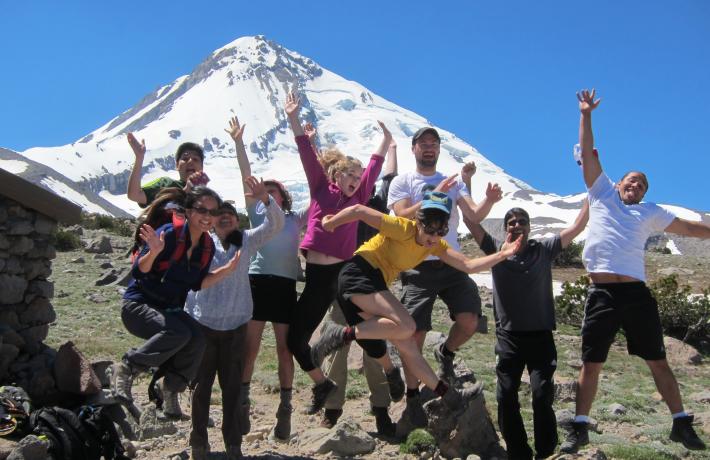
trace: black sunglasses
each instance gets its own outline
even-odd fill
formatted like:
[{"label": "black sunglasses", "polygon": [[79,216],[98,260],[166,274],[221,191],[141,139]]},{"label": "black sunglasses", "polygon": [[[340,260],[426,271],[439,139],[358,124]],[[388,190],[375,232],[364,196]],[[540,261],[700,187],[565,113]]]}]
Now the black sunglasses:
[{"label": "black sunglasses", "polygon": [[512,219],[507,222],[508,227],[513,227],[517,224],[521,226],[525,226],[528,225],[529,221],[527,219],[523,218],[520,218],[516,219]]},{"label": "black sunglasses", "polygon": [[201,215],[205,215],[208,214],[211,216],[220,216],[223,212],[224,211],[218,208],[216,209],[209,209],[202,207],[194,207],[192,208],[188,208]]},{"label": "black sunglasses", "polygon": [[422,225],[422,229],[425,234],[430,235],[436,235],[442,237],[446,236],[448,234],[449,230],[448,226],[445,226],[437,228]]}]

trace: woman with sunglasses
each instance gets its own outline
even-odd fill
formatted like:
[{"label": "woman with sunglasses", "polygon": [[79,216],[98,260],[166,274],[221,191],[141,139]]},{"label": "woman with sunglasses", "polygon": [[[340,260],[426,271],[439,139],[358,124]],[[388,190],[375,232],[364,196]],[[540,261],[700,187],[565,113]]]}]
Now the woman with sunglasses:
[{"label": "woman with sunglasses", "polygon": [[124,295],[121,316],[125,327],[131,334],[146,340],[144,344],[127,352],[119,363],[113,365],[111,383],[114,396],[132,403],[131,389],[133,378],[140,373],[156,367],[163,374],[162,391],[165,404],[164,411],[167,416],[181,417],[177,397],[197,375],[205,345],[205,340],[196,321],[183,310],[188,291],[206,288],[222,280],[236,268],[240,253],[236,253],[228,263],[212,271],[210,265],[215,249],[209,234],[220,211],[221,200],[217,192],[199,185],[188,192],[184,201],[185,221],[177,219],[156,229],[144,224],[140,230],[140,238],[145,243],[133,263],[132,279]]},{"label": "woman with sunglasses", "polygon": [[400,272],[414,267],[430,255],[438,256],[443,262],[469,274],[490,268],[518,251],[520,247],[520,240],[508,239],[500,251],[493,255],[472,259],[451,248],[443,238],[448,232],[448,222],[453,201],[444,192],[426,192],[415,220],[384,214],[362,205],[349,207],[332,216],[323,217],[323,228],[330,232],[341,225],[359,220],[379,230],[379,234],[365,243],[355,252],[355,256],[344,264],[338,279],[338,299],[349,326],[345,327],[327,322],[321,330],[321,337],[312,348],[313,359],[318,363],[329,354],[350,341],[356,340],[369,356],[379,361],[385,370],[392,368],[385,341],[389,340],[398,350],[404,363],[421,382],[442,398],[447,407],[454,409],[459,407],[463,399],[480,391],[480,384],[466,390],[455,390],[437,376],[423,357],[413,338],[415,322],[400,301],[389,291],[388,286]]}]

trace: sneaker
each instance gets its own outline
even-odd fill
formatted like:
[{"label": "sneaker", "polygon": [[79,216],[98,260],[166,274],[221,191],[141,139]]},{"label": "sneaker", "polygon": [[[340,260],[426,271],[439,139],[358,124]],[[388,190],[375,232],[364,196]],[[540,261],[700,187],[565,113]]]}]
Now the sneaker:
[{"label": "sneaker", "polygon": [[443,349],[445,346],[445,341],[439,346],[434,348],[434,355],[435,359],[439,365],[438,377],[443,380],[451,383],[455,381],[455,370],[453,361],[453,357],[448,356],[443,353]]},{"label": "sneaker", "polygon": [[687,449],[696,450],[704,450],[706,447],[705,443],[699,438],[692,426],[694,415],[689,415],[684,417],[680,417],[673,420],[672,430],[670,435],[670,439],[675,442],[681,442]]},{"label": "sneaker", "polygon": [[584,422],[571,422],[568,428],[566,439],[562,444],[560,448],[560,452],[565,453],[577,453],[580,447],[589,444],[588,429],[588,423]]},{"label": "sneaker", "polygon": [[191,452],[190,459],[193,460],[206,460],[209,452],[209,447],[205,446],[192,446],[191,448]]},{"label": "sneaker", "polygon": [[250,417],[250,401],[248,400],[241,403],[239,409],[239,415],[238,413],[240,424],[241,430],[241,434],[245,435],[249,433],[251,428]]},{"label": "sneaker", "polygon": [[396,431],[396,425],[392,421],[389,415],[387,407],[372,407],[372,411],[375,417],[377,432],[378,434],[389,437],[395,437]]},{"label": "sneaker", "polygon": [[240,445],[228,445],[226,448],[226,453],[228,460],[240,460],[244,458]]},{"label": "sneaker", "polygon": [[307,410],[307,414],[312,415],[318,413],[323,407],[328,397],[336,390],[337,386],[332,380],[326,378],[321,384],[315,384],[312,388],[312,399],[311,404]]},{"label": "sneaker", "polygon": [[136,373],[130,365],[126,361],[122,360],[120,362],[114,363],[111,367],[111,377],[110,381],[111,385],[111,389],[114,397],[121,399],[128,402],[132,402],[133,399],[131,391],[132,387],[133,379]]},{"label": "sneaker", "polygon": [[163,399],[163,413],[167,418],[175,420],[190,420],[189,416],[182,412],[179,402],[179,393],[167,390],[164,385],[164,381],[162,381],[158,387]]},{"label": "sneaker", "polygon": [[469,387],[461,389],[450,387],[441,398],[443,402],[449,409],[454,410],[462,408],[471,399],[482,392],[483,387],[481,383],[478,382]]},{"label": "sneaker", "polygon": [[333,428],[344,411],[341,409],[325,409],[321,422],[320,426],[329,429]]},{"label": "sneaker", "polygon": [[281,440],[287,440],[290,438],[291,428],[291,414],[293,410],[292,406],[289,404],[284,404],[283,402],[279,404],[276,414],[276,424],[274,430],[274,436]]},{"label": "sneaker", "polygon": [[403,397],[405,393],[405,384],[402,379],[400,370],[398,367],[394,367],[391,371],[385,374],[388,383],[389,389],[389,393],[392,401],[396,402],[400,401]]},{"label": "sneaker", "polygon": [[321,329],[319,338],[315,344],[311,347],[311,358],[314,364],[319,367],[325,358],[332,353],[346,344],[345,335],[345,328],[331,321],[326,321]]},{"label": "sneaker", "polygon": [[423,408],[421,398],[419,396],[407,398],[405,408],[402,414],[402,418],[408,421],[413,427],[422,428],[427,427],[428,423],[428,418]]}]

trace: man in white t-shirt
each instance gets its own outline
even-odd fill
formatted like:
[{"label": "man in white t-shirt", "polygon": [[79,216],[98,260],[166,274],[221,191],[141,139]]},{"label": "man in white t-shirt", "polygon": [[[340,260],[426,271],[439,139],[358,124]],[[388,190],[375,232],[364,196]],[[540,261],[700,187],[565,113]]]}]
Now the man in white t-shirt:
[{"label": "man in white t-shirt", "polygon": [[591,123],[591,112],[598,107],[600,100],[594,100],[595,92],[585,90],[577,94],[581,113],[579,135],[582,152],[582,165],[590,206],[589,231],[582,258],[593,284],[589,288],[582,331],[582,368],[579,375],[576,401],[576,416],[561,447],[562,452],[571,453],[588,443],[588,418],[597,388],[599,375],[611,344],[619,328],[623,328],[626,335],[628,352],[645,360],[650,369],[657,387],[672,414],[673,424],[670,438],[690,449],[704,449],[705,445],[692,428],[693,417],[684,411],[677,381],[666,359],[661,326],[657,304],[645,283],[644,260],[644,246],[649,235],[654,232],[663,231],[700,238],[710,238],[710,226],[679,218],[654,203],[641,201],[648,189],[648,180],[643,172],[631,171],[624,175],[618,184],[614,184],[603,171],[599,159],[593,151],[594,142]]},{"label": "man in white t-shirt", "polygon": [[[445,342],[435,348],[434,355],[439,364],[439,377],[450,382],[455,378],[453,361],[456,351],[476,332],[481,311],[481,302],[477,286],[468,275],[445,264],[435,257],[430,257],[416,267],[401,274],[403,290],[402,302],[416,322],[415,339],[421,351],[427,331],[432,329],[431,316],[434,302],[438,296],[444,301],[454,322]],[[450,246],[456,250],[460,249],[457,239],[459,219],[458,208],[469,220],[476,221],[478,213],[488,214],[493,203],[486,199],[479,204],[475,204],[464,184],[456,178],[457,174],[448,177],[436,170],[440,149],[440,136],[434,128],[425,127],[418,130],[412,138],[412,149],[416,162],[416,171],[400,174],[391,182],[387,205],[398,216],[413,219],[420,206],[425,192],[433,190],[447,193],[455,205],[452,210],[446,235],[442,235]],[[407,416],[417,425],[425,423],[420,403],[417,379],[404,366],[407,385]]]}]

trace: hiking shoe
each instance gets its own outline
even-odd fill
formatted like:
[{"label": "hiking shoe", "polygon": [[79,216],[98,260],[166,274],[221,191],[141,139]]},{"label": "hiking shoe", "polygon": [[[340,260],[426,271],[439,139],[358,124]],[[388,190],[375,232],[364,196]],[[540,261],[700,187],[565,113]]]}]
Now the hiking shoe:
[{"label": "hiking shoe", "polygon": [[392,421],[389,415],[387,407],[372,407],[372,411],[375,417],[377,432],[378,434],[389,437],[395,437],[396,431],[396,425]]},{"label": "hiking shoe", "polygon": [[240,445],[228,445],[226,448],[226,453],[228,460],[240,460],[244,458]]},{"label": "hiking shoe", "polygon": [[279,404],[276,414],[276,424],[274,428],[274,436],[281,440],[287,440],[290,438],[291,428],[291,414],[294,410],[290,404],[284,404],[283,402]]},{"label": "hiking shoe", "polygon": [[307,410],[307,414],[312,415],[318,413],[323,407],[328,397],[336,390],[337,386],[332,380],[327,378],[319,384],[315,384],[312,388],[312,400],[310,405]]},{"label": "hiking shoe", "polygon": [[325,409],[321,422],[320,426],[326,428],[331,429],[337,422],[340,416],[342,415],[343,411],[342,409]]},{"label": "hiking shoe", "polygon": [[326,321],[321,329],[319,338],[315,344],[311,347],[311,358],[314,364],[319,367],[325,358],[332,353],[346,344],[345,335],[345,328],[331,321]]},{"label": "hiking shoe", "polygon": [[391,371],[386,373],[386,378],[388,383],[389,389],[389,393],[392,401],[396,402],[400,401],[403,397],[405,393],[405,384],[403,380],[401,375],[400,368],[394,367]]},{"label": "hiking shoe", "polygon": [[163,381],[158,387],[163,399],[163,413],[167,418],[175,420],[190,420],[189,416],[182,412],[179,402],[179,393],[167,390]]},{"label": "hiking shoe", "polygon": [[670,440],[677,442],[681,442],[687,449],[696,450],[704,450],[706,447],[705,443],[699,438],[692,426],[694,415],[689,415],[684,417],[680,417],[673,420],[672,430],[670,436]]},{"label": "hiking shoe", "polygon": [[571,422],[568,429],[565,441],[562,444],[560,448],[560,452],[565,453],[577,453],[580,447],[589,444],[588,429],[588,423],[584,422]]},{"label": "hiking shoe", "polygon": [[246,400],[240,404],[238,417],[239,417],[240,426],[242,435],[245,435],[249,433],[251,428],[250,417],[250,401]]},{"label": "hiking shoe", "polygon": [[206,460],[209,452],[209,447],[205,446],[192,446],[191,448],[191,452],[190,459],[193,460]]},{"label": "hiking shoe", "polygon": [[439,365],[438,377],[443,380],[447,382],[453,383],[455,380],[455,370],[453,361],[453,357],[448,356],[443,353],[443,349],[445,346],[445,341],[439,346],[434,348],[434,355],[435,359]]},{"label": "hiking shoe", "polygon": [[461,389],[450,387],[441,398],[443,402],[449,409],[454,410],[464,407],[469,400],[482,392],[483,387],[481,383],[478,382],[469,387]]},{"label": "hiking shoe", "polygon": [[428,423],[428,418],[423,408],[421,399],[418,395],[417,397],[409,397],[406,401],[406,405],[401,417],[409,422],[413,427],[422,428],[427,427]]},{"label": "hiking shoe", "polygon": [[131,392],[133,380],[136,373],[130,365],[126,361],[122,360],[120,362],[114,363],[111,367],[111,379],[110,379],[112,394],[113,392],[114,397],[130,402],[134,401]]}]

